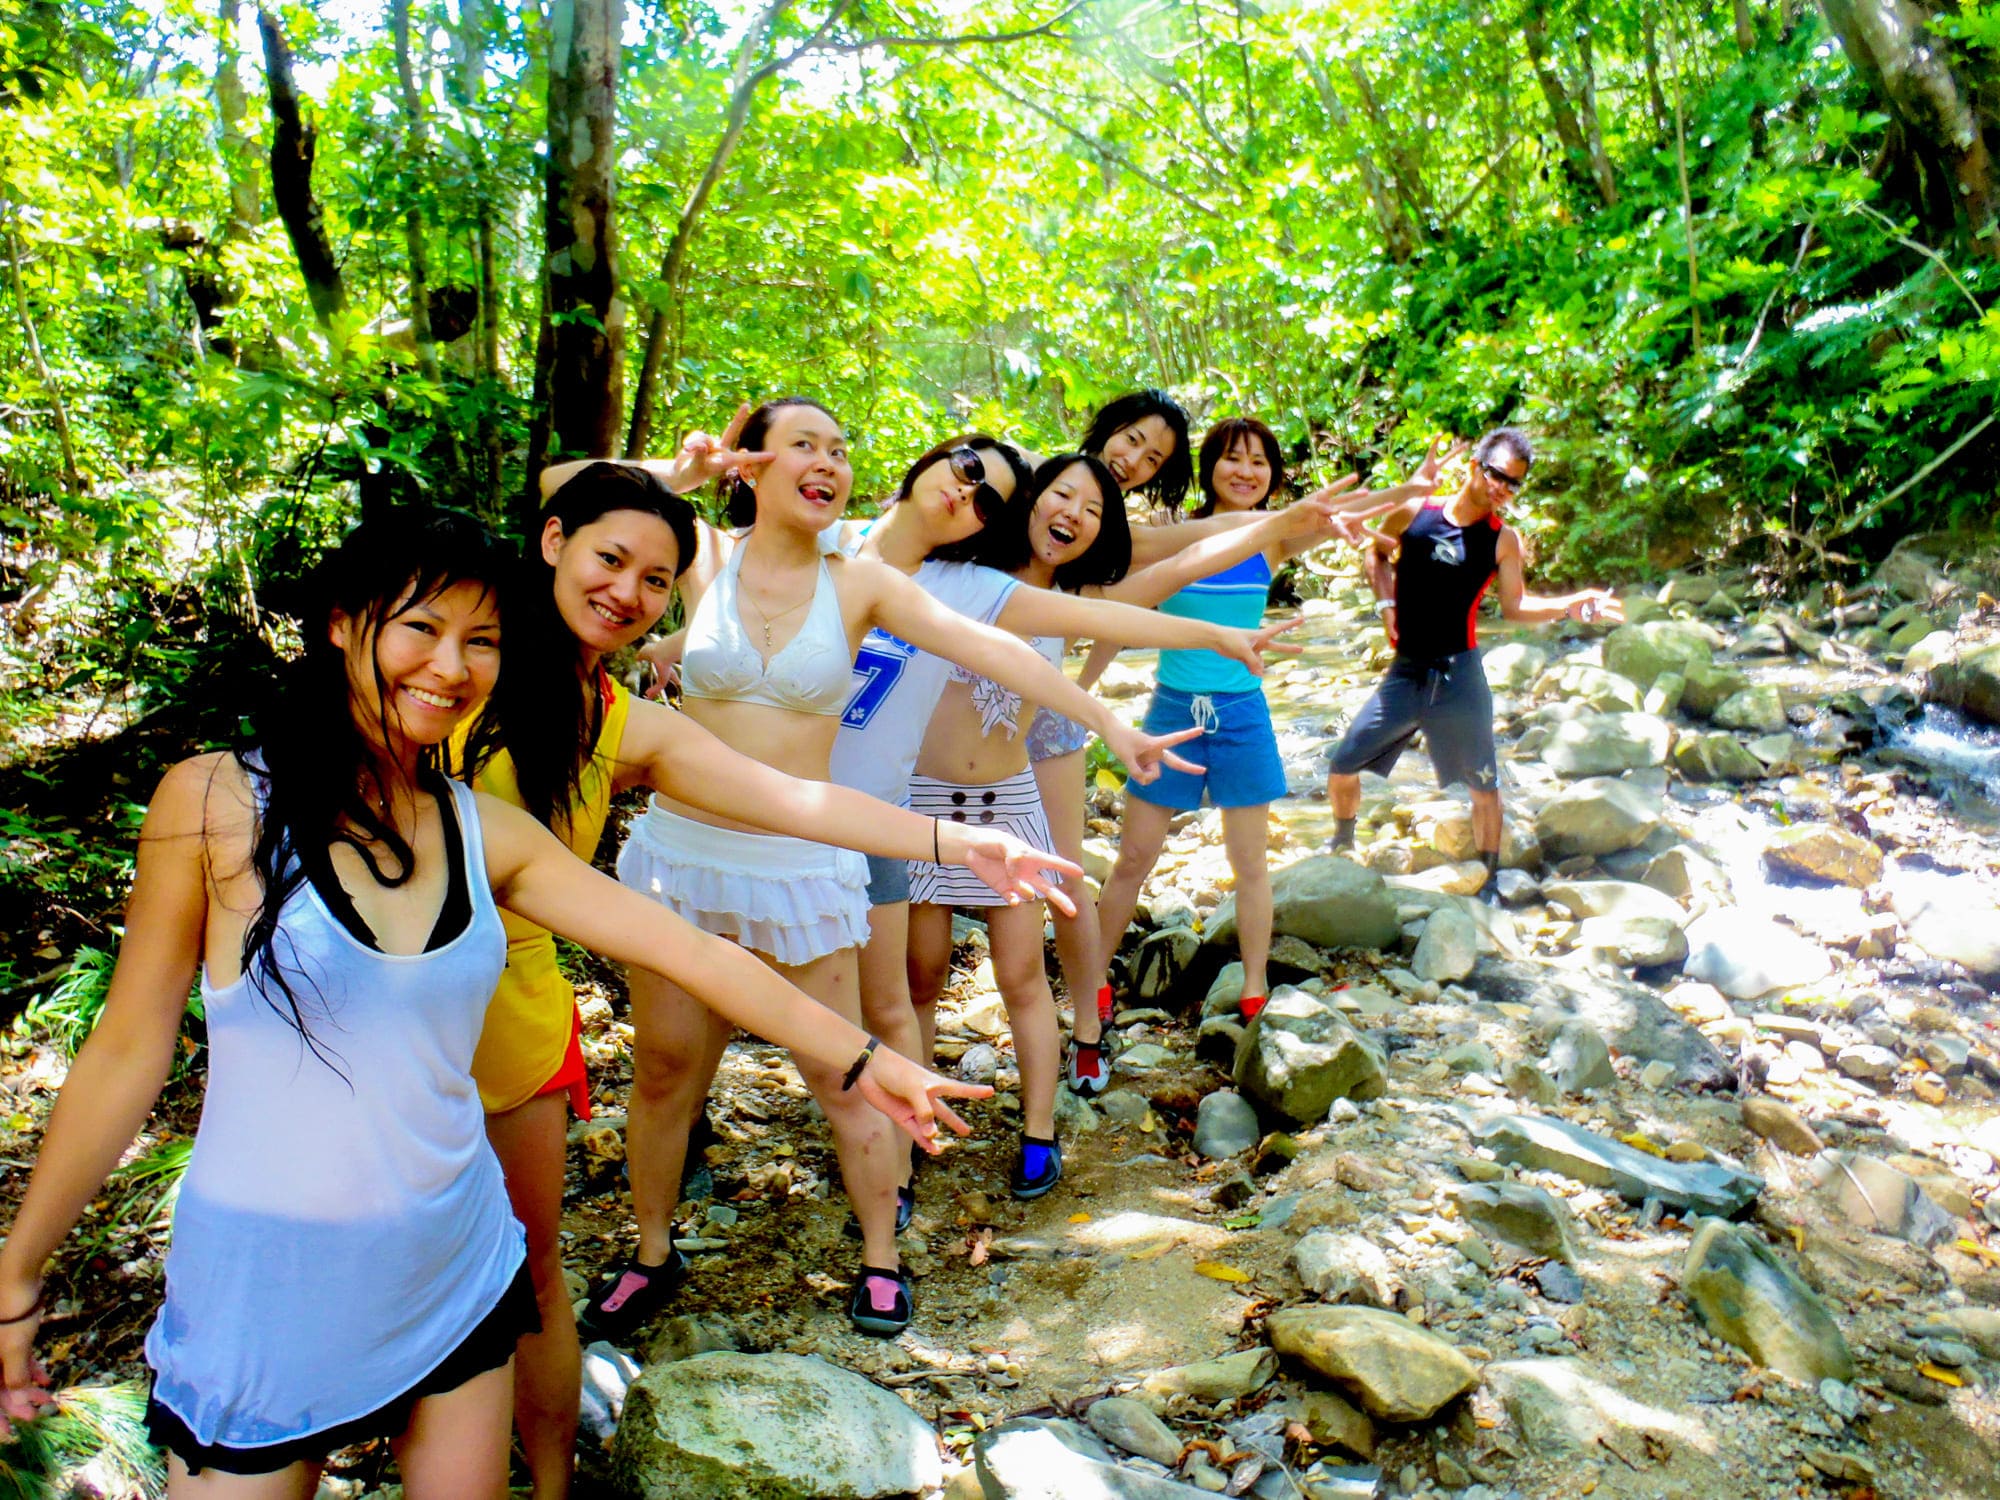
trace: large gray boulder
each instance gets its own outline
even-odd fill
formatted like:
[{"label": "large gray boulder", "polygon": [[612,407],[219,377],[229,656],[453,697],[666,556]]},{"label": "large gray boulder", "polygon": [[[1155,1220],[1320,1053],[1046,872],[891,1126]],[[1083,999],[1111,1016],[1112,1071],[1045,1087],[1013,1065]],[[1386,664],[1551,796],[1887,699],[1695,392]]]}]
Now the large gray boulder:
[{"label": "large gray boulder", "polygon": [[1717,908],[1694,918],[1685,929],[1690,951],[1682,970],[1686,975],[1709,984],[1733,999],[1752,999],[1780,990],[1818,983],[1832,972],[1832,962],[1823,948],[1772,920],[1733,908]]},{"label": "large gray boulder", "polygon": [[1621,1054],[1643,1063],[1658,1060],[1671,1065],[1681,1086],[1706,1090],[1734,1089],[1736,1070],[1714,1044],[1646,987],[1621,977],[1571,973],[1543,964],[1483,958],[1467,983],[1490,1002],[1527,1005],[1538,1011],[1585,1019]]},{"label": "large gray boulder", "polygon": [[1634,1204],[1653,1198],[1668,1208],[1717,1215],[1733,1215],[1748,1206],[1764,1188],[1762,1179],[1741,1169],[1714,1162],[1689,1163],[1671,1162],[1552,1116],[1522,1115],[1489,1120],[1474,1131],[1501,1161],[1532,1170],[1554,1171],[1590,1185],[1611,1188]]},{"label": "large gray boulder", "polygon": [[1603,640],[1602,652],[1605,666],[1636,683],[1643,690],[1664,672],[1675,672],[1685,677],[1690,668],[1708,665],[1714,657],[1708,631],[1698,627],[1667,619],[1643,624],[1627,624],[1617,627]]},{"label": "large gray boulder", "polygon": [[628,1492],[652,1500],[868,1500],[930,1489],[942,1483],[942,1466],[934,1430],[898,1398],[855,1373],[817,1359],[791,1355],[713,1352],[650,1367],[631,1385],[612,1449],[613,1478]]},{"label": "large gray boulder", "polygon": [[1788,725],[1782,696],[1775,684],[1763,683],[1750,686],[1735,693],[1717,705],[1712,716],[1715,723],[1723,728],[1768,733],[1783,731]]},{"label": "large gray boulder", "polygon": [[1567,879],[1544,882],[1543,898],[1574,919],[1610,917],[1654,917],[1682,925],[1687,921],[1687,913],[1675,899],[1650,885],[1637,882],[1608,879]]},{"label": "large gray boulder", "polygon": [[[1338,855],[1317,855],[1302,859],[1275,872],[1272,878],[1273,932],[1295,936],[1319,948],[1382,948],[1395,946],[1401,935],[1396,902],[1381,875]],[[1234,896],[1225,898],[1206,924],[1204,937],[1211,944],[1233,943],[1235,935]]]},{"label": "large gray boulder", "polygon": [[1238,1089],[1275,1115],[1296,1126],[1320,1121],[1337,1098],[1364,1100],[1380,1097],[1387,1088],[1386,1062],[1375,1044],[1361,1036],[1340,1012],[1304,991],[1279,989],[1249,1026],[1235,1062],[1234,1076]]},{"label": "large gray boulder", "polygon": [[1478,960],[1481,946],[1479,927],[1465,910],[1455,903],[1439,905],[1425,923],[1411,961],[1411,968],[1419,979],[1448,983],[1462,979],[1471,972]]},{"label": "large gray boulder", "polygon": [[1760,780],[1768,774],[1769,768],[1733,734],[1719,731],[1683,735],[1676,740],[1672,753],[1672,765],[1686,780],[1700,782]]},{"label": "large gray boulder", "polygon": [[1974,889],[1960,889],[1962,881],[1910,877],[1897,872],[1888,881],[1891,909],[1904,927],[1910,941],[1934,958],[1956,963],[1988,983],[2000,982],[2000,909]]},{"label": "large gray boulder", "polygon": [[1672,739],[1672,730],[1665,720],[1647,712],[1613,712],[1590,714],[1564,722],[1554,729],[1542,750],[1542,760],[1562,775],[1573,777],[1599,776],[1664,764]]},{"label": "large gray boulder", "polygon": [[1639,846],[1661,824],[1656,800],[1625,781],[1608,778],[1594,778],[1573,784],[1542,805],[1536,816],[1536,833],[1548,857],[1556,860],[1576,855],[1602,855]]},{"label": "large gray boulder", "polygon": [[1510,642],[1488,649],[1483,653],[1482,664],[1490,689],[1499,693],[1517,692],[1532,683],[1549,663],[1548,649],[1532,642]]},{"label": "large gray boulder", "polygon": [[1746,673],[1739,669],[1718,664],[1691,667],[1685,671],[1679,707],[1694,718],[1710,719],[1722,703],[1749,687],[1750,681]]},{"label": "large gray boulder", "polygon": [[1818,1297],[1768,1248],[1753,1228],[1711,1220],[1698,1229],[1682,1267],[1682,1292],[1710,1332],[1744,1350],[1761,1364],[1813,1387],[1823,1380],[1850,1381],[1856,1372],[1851,1352],[1837,1324]]},{"label": "large gray boulder", "polygon": [[1960,709],[1970,716],[1990,724],[2000,724],[2000,640],[1962,651],[1940,660],[1931,668],[1924,692],[1928,700]]},{"label": "large gray boulder", "polygon": [[1486,1235],[1534,1256],[1541,1256],[1569,1263],[1574,1262],[1573,1217],[1567,1205],[1543,1190],[1523,1184],[1503,1182],[1460,1189],[1456,1200],[1462,1218]]},{"label": "large gray boulder", "polygon": [[1615,1444],[1628,1434],[1642,1440],[1649,1434],[1672,1448],[1684,1440],[1686,1418],[1671,1410],[1649,1406],[1616,1390],[1609,1372],[1578,1358],[1531,1358],[1491,1364],[1484,1371],[1487,1388],[1499,1398],[1519,1434],[1536,1455],[1572,1452],[1594,1456],[1605,1448],[1621,1451]]}]

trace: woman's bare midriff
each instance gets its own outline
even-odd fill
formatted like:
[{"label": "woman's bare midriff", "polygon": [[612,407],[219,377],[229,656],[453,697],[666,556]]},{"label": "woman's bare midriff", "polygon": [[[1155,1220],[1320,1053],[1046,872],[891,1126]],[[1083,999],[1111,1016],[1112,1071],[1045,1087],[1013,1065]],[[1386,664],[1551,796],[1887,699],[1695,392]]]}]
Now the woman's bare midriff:
[{"label": "woman's bare midriff", "polygon": [[[733,749],[779,771],[802,780],[830,781],[830,754],[840,722],[839,715],[813,715],[751,702],[686,698],[682,711]],[[655,797],[664,807],[696,821],[719,827],[752,832],[769,832],[697,809],[656,792]]]},{"label": "woman's bare midriff", "polygon": [[1004,727],[996,725],[991,735],[981,734],[979,714],[972,705],[970,684],[956,681],[948,683],[931,722],[916,765],[917,774],[961,785],[992,785],[1018,773],[1029,766],[1027,733],[1036,709],[1032,703],[1021,704],[1014,734],[1010,739]]}]

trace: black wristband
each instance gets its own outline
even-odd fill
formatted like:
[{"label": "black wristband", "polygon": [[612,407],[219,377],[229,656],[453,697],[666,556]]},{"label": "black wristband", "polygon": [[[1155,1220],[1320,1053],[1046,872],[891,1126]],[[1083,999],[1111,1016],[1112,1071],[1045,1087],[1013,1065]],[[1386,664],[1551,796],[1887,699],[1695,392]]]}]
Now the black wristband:
[{"label": "black wristband", "polygon": [[859,1079],[880,1043],[878,1038],[870,1035],[864,1048],[843,1077],[841,1088],[843,1092],[850,1091]]},{"label": "black wristband", "polygon": [[933,817],[933,864],[941,865],[940,840],[940,820]]},{"label": "black wristband", "polygon": [[35,1298],[26,1311],[13,1317],[0,1318],[0,1327],[20,1324],[44,1312],[44,1293],[39,1287]]}]

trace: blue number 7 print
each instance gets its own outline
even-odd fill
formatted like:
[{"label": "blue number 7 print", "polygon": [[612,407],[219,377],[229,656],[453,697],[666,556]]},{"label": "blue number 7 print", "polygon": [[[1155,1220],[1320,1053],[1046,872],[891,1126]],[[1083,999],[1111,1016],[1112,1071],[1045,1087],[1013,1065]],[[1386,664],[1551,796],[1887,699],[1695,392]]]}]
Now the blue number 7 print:
[{"label": "blue number 7 print", "polygon": [[865,728],[899,679],[909,658],[900,642],[888,650],[872,644],[878,632],[872,632],[857,653],[853,671],[860,679],[842,715],[841,725],[850,728]]}]

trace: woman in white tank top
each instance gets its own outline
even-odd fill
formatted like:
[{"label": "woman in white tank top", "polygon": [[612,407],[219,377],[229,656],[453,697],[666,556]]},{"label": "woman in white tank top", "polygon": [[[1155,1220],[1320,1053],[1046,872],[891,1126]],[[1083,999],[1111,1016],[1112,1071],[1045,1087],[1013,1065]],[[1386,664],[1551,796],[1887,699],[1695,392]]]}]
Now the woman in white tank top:
[{"label": "woman in white tank top", "polygon": [[207,1472],[269,1477],[243,1493],[310,1494],[327,1450],[370,1437],[390,1438],[411,1500],[506,1494],[513,1342],[535,1319],[518,1227],[485,1134],[470,1059],[506,951],[497,906],[627,963],[652,969],[821,1067],[930,1146],[938,1118],[962,1129],[939,1096],[980,1093],[923,1071],[824,1010],[733,946],[702,934],[586,866],[526,813],[427,772],[433,753],[491,686],[499,665],[496,546],[470,521],[394,515],[360,528],[320,567],[303,657],[289,671],[258,751],[196,757],[168,771],[147,813],[121,954],[100,1023],[72,1066],[0,1262],[0,1419],[27,1420],[50,1400],[31,1350],[43,1307],[43,1268],[143,1123],[168,1071],[190,983],[199,973],[209,1009],[209,1092],[177,1211],[164,1306],[146,1345],[157,1376],[148,1425],[170,1452],[170,1496],[208,1489]]}]

